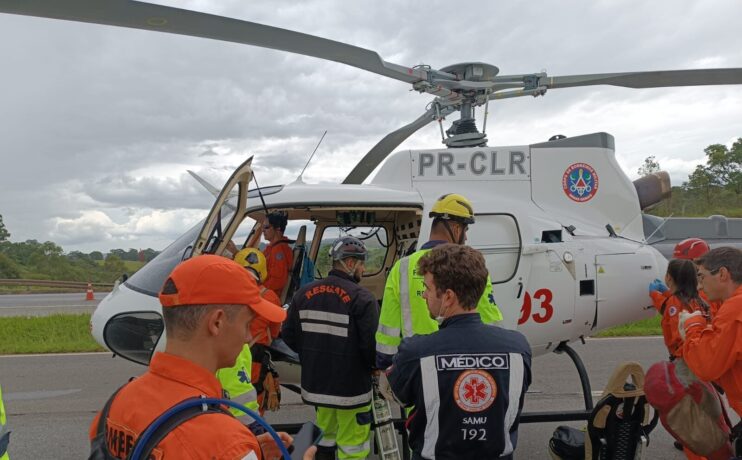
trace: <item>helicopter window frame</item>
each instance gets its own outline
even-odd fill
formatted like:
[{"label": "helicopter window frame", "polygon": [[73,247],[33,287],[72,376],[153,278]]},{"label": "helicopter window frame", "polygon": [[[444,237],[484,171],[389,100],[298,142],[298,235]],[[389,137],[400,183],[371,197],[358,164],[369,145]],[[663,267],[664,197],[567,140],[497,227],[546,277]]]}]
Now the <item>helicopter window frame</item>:
[{"label": "helicopter window frame", "polygon": [[[385,250],[379,269],[374,272],[364,272],[362,278],[370,278],[378,275],[384,271],[389,253],[396,239],[389,240],[389,232],[383,222],[377,222],[372,225],[343,226],[333,222],[322,226],[321,229],[317,223],[315,228],[320,228],[321,233],[317,239],[318,244],[314,261],[316,271],[318,270],[318,260],[322,253],[321,251],[322,241],[326,231],[332,228],[338,229],[357,228],[366,228],[370,229],[368,237],[360,240],[372,239],[379,242],[380,247]],[[386,246],[382,243],[378,233],[382,228],[385,233]],[[315,277],[318,272],[321,276],[318,279],[326,277],[329,271],[323,275],[317,271]]]},{"label": "helicopter window frame", "polygon": [[[517,256],[515,265],[511,274],[508,278],[501,280],[492,280],[490,274],[490,280],[493,285],[500,284],[504,284],[514,279],[518,272],[522,256],[523,244],[522,235],[518,220],[514,214],[506,212],[496,212],[492,213],[474,213],[475,221],[475,225],[478,223],[476,219],[480,217],[505,216],[511,218],[514,224],[518,238]],[[475,249],[481,252],[486,258],[486,254],[482,251],[489,249],[486,247],[475,247]],[[469,244],[468,240],[466,244]]]}]

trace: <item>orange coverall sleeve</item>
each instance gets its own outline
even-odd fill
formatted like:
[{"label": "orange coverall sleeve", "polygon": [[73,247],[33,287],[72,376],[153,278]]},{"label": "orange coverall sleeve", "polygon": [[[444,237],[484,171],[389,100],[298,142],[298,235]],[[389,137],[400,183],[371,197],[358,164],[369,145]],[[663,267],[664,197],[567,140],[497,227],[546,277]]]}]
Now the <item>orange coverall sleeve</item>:
[{"label": "orange coverall sleeve", "polygon": [[[662,316],[661,323],[665,345],[672,356],[682,356],[682,339],[678,330],[679,314],[682,308],[682,304],[678,298],[671,295],[669,291],[662,293],[658,291],[651,291],[650,294],[654,306]],[[665,307],[665,311],[661,312],[663,304]]]},{"label": "orange coverall sleeve", "polygon": [[653,305],[659,313],[663,304],[671,295],[669,291],[662,293],[658,291],[650,291],[650,296],[653,302]]},{"label": "orange coverall sleeve", "polygon": [[740,321],[736,318],[738,314],[732,305],[727,305],[713,320],[711,327],[703,327],[706,321],[703,317],[691,318],[685,323],[686,339],[683,346],[683,356],[690,369],[703,381],[716,381],[735,365],[742,350],[742,343],[736,340],[742,332]]}]

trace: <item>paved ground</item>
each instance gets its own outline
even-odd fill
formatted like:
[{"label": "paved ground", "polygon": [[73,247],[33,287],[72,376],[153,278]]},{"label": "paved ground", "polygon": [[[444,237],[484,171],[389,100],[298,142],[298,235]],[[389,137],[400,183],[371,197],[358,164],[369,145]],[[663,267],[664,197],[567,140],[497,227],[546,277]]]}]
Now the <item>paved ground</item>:
[{"label": "paved ground", "polygon": [[[111,392],[131,376],[141,373],[144,368],[104,353],[89,354],[26,356],[0,356],[0,378],[13,431],[11,451],[13,460],[32,459],[75,459],[86,458],[88,452],[87,435],[88,426],[95,412],[100,409]],[[578,377],[568,357],[561,355],[547,355],[534,361],[534,382],[527,397],[526,410],[578,410],[582,404]],[[591,339],[585,345],[577,344],[573,347],[580,353],[590,374],[596,394],[603,387],[617,362],[635,360],[646,366],[663,358],[665,353],[661,338]],[[553,430],[559,423],[522,425],[516,457],[523,459],[548,459],[546,446]],[[683,455],[673,449],[669,435],[660,427],[651,435],[651,444],[647,452],[646,459],[683,459]],[[280,412],[269,417],[272,422],[296,422],[312,418],[313,411],[300,403],[294,395],[287,395],[284,399],[286,403]],[[578,428],[580,422],[570,423]]]},{"label": "paved ground", "polygon": [[34,316],[47,315],[57,313],[92,313],[95,308],[100,301],[107,293],[95,293],[95,301],[85,301],[86,295],[84,291],[80,293],[50,294],[17,294],[0,295],[0,316],[21,316],[30,315]]}]

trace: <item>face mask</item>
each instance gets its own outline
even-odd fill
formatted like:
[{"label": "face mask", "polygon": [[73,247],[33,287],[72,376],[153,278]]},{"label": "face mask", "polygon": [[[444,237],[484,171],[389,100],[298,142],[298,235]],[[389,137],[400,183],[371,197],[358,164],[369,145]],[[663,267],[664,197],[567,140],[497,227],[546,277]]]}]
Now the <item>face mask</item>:
[{"label": "face mask", "polygon": [[438,324],[440,326],[444,321],[446,319],[444,315],[448,307],[447,307],[438,313],[440,314],[434,318]]},{"label": "face mask", "polygon": [[362,278],[362,273],[360,269],[359,269],[357,264],[354,269],[350,270],[342,259],[340,263],[345,270],[345,272],[355,280],[355,282],[360,283],[360,282]]}]

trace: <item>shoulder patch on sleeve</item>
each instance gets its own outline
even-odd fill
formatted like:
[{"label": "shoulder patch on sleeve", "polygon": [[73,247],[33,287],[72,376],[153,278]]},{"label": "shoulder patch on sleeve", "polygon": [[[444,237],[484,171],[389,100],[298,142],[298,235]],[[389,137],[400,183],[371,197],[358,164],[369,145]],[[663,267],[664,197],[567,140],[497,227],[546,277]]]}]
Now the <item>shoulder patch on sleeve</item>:
[{"label": "shoulder patch on sleeve", "polygon": [[278,252],[275,257],[277,261],[278,260],[283,260],[284,256],[282,252]]},{"label": "shoulder patch on sleeve", "polygon": [[670,306],[669,311],[668,309],[668,314],[669,316],[673,316],[677,314],[678,311],[676,307],[674,306]]}]

